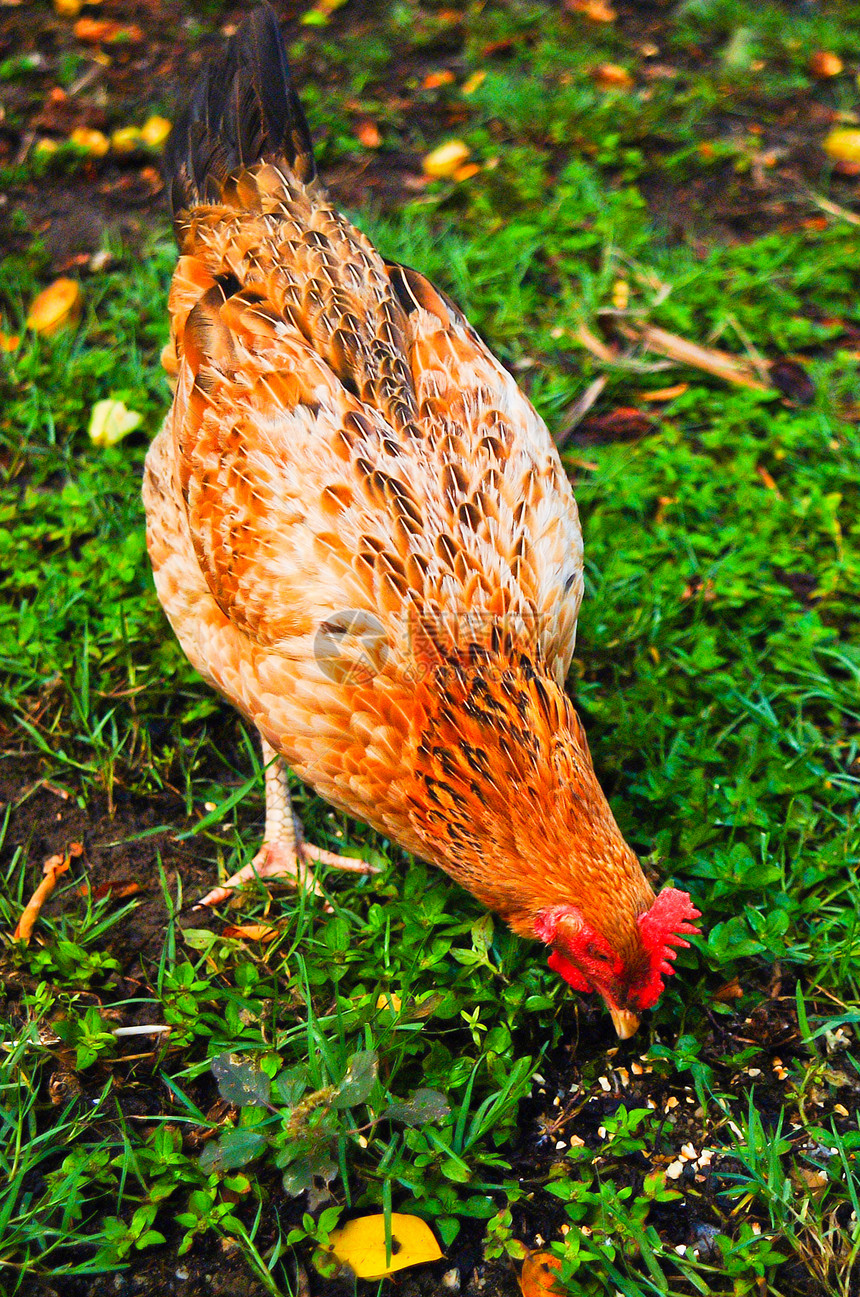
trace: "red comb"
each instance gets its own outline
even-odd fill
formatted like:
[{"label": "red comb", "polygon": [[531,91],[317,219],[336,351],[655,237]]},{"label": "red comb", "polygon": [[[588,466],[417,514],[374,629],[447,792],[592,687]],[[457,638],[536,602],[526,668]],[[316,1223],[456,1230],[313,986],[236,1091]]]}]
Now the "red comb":
[{"label": "red comb", "polygon": [[643,1009],[653,1007],[664,989],[663,977],[674,973],[673,962],[677,956],[674,947],[688,947],[690,943],[683,937],[698,934],[699,929],[693,921],[701,916],[687,893],[675,888],[665,888],[657,897],[650,909],[639,917],[638,921],[643,945],[649,957],[649,970],[637,998],[638,1008]]}]

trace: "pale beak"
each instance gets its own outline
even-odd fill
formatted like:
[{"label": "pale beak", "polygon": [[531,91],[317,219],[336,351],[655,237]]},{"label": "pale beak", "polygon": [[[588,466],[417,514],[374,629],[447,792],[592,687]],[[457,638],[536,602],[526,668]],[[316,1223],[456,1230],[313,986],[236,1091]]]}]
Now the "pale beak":
[{"label": "pale beak", "polygon": [[626,1040],[632,1037],[639,1027],[639,1018],[631,1012],[620,1008],[614,1005],[609,1005],[612,1021],[618,1037],[622,1040]]}]

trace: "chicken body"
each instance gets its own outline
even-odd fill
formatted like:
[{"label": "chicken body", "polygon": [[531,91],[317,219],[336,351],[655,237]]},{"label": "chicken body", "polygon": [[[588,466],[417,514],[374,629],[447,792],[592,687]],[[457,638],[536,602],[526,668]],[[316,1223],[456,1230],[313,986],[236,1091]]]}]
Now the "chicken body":
[{"label": "chicken body", "polygon": [[[173,144],[174,202],[181,254],[170,293],[171,343],[165,362],[177,379],[173,406],[148,455],[144,487],[149,547],[159,598],[192,665],[257,727],[265,745],[328,800],[449,873],[522,934],[555,946],[559,970],[573,984],[600,990],[614,1012],[631,1018],[655,990],[659,962],[641,927],[656,901],[596,782],[583,730],[563,691],[583,588],[581,531],[572,492],[544,422],[454,305],[414,270],[384,261],[365,237],[332,207],[316,174],[307,128],[288,80],[279,33],[270,11],[261,8],[243,25],[221,64],[200,85]],[[688,903],[657,941],[662,965],[693,910]]]}]

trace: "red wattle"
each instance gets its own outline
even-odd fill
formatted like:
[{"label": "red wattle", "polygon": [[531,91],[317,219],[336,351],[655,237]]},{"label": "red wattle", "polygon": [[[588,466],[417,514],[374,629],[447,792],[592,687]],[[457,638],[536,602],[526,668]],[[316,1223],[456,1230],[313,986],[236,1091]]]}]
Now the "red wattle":
[{"label": "red wattle", "polygon": [[594,989],[574,964],[568,960],[557,950],[553,950],[548,959],[548,966],[557,973],[575,990],[582,992],[590,992]]}]

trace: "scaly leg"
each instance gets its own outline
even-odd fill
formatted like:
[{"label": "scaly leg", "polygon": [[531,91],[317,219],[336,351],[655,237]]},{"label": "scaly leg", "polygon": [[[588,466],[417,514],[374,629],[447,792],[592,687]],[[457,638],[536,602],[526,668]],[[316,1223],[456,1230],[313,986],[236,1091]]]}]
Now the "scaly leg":
[{"label": "scaly leg", "polygon": [[286,767],[282,759],[265,740],[261,738],[265,777],[266,818],[263,844],[253,860],[238,871],[222,885],[211,890],[194,908],[219,905],[237,889],[253,878],[289,877],[293,884],[317,895],[324,895],[311,867],[318,864],[346,871],[368,874],[378,872],[375,867],[357,858],[344,857],[303,842],[301,827],[294,816],[290,800]]}]

